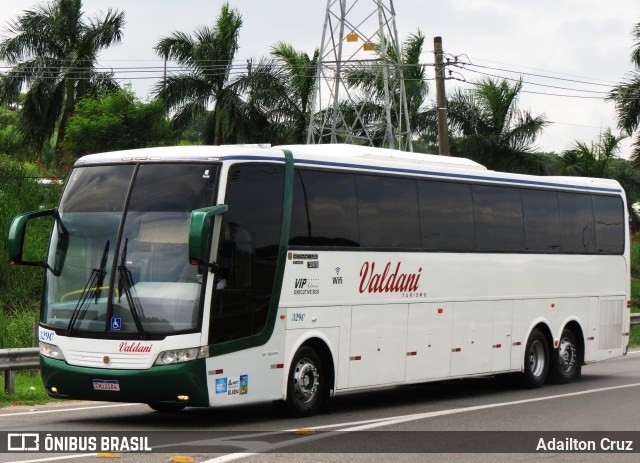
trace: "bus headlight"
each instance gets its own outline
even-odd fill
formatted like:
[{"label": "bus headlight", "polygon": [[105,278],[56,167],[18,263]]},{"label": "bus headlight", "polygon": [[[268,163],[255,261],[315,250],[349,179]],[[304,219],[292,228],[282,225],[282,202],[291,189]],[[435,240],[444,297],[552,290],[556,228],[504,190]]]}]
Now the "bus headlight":
[{"label": "bus headlight", "polygon": [[48,343],[40,342],[39,344],[40,354],[47,357],[59,360],[65,360],[64,356],[61,350],[56,346]]},{"label": "bus headlight", "polygon": [[208,347],[204,347],[200,348],[193,348],[172,350],[161,352],[158,356],[155,362],[155,365],[168,365],[190,361],[195,359],[208,357]]}]

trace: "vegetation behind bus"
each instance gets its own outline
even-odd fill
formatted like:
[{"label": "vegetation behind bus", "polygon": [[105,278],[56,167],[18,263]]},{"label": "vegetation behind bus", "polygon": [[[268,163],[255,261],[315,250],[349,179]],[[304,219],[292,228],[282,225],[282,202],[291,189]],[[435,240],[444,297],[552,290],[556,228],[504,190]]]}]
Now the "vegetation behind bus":
[{"label": "vegetation behind bus", "polygon": [[[12,218],[26,211],[46,209],[57,206],[62,188],[59,181],[52,180],[41,166],[18,162],[4,155],[0,155],[0,237],[0,257],[3,261],[0,270],[0,348],[27,347],[32,345],[33,319],[38,315],[43,276],[41,267],[15,266],[8,265],[7,241],[8,229]],[[52,224],[50,220],[37,220],[30,223],[28,228],[23,256],[27,259],[40,260],[45,256]]]}]

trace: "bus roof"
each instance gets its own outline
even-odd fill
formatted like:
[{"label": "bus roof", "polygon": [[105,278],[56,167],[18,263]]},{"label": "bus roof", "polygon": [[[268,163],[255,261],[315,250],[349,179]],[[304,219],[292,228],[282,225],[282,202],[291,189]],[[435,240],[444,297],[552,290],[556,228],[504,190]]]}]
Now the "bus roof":
[{"label": "bus roof", "polygon": [[621,193],[622,189],[616,180],[595,178],[552,176],[537,176],[490,171],[483,166],[469,159],[439,155],[405,152],[397,150],[342,144],[325,144],[321,145],[287,145],[268,147],[264,145],[186,146],[175,146],[138,149],[86,155],[77,160],[74,166],[79,167],[84,165],[141,162],[202,162],[268,160],[279,160],[284,158],[283,150],[292,151],[296,164],[333,168],[376,171],[414,175],[422,175],[485,182],[494,182],[557,188],[567,187],[612,193]]}]

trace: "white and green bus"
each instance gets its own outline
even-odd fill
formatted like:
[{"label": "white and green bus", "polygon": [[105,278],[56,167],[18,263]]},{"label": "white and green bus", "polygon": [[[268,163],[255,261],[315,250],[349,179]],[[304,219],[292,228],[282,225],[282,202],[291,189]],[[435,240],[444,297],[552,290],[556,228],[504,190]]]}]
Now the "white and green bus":
[{"label": "white and green bus", "polygon": [[[39,329],[42,377],[50,397],[144,403],[161,412],[280,400],[294,416],[316,413],[331,395],[367,388],[483,375],[518,374],[524,385],[537,388],[547,381],[566,383],[578,378],[583,364],[625,355],[629,337],[630,273],[628,218],[624,191],[616,181],[570,177],[541,177],[493,172],[469,160],[346,145],[277,146],[273,147],[165,147],[85,156],[75,163],[58,208],[16,216],[8,233],[11,263],[44,266],[45,277]],[[48,215],[54,224],[48,254],[44,262],[22,258],[23,242],[29,220]]]}]

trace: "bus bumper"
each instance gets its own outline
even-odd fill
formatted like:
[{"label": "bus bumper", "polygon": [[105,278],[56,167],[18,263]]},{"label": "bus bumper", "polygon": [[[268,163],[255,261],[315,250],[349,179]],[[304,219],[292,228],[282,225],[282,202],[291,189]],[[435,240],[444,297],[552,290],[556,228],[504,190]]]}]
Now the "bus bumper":
[{"label": "bus bumper", "polygon": [[142,403],[170,404],[199,407],[209,407],[205,358],[173,365],[154,366],[146,370],[113,370],[73,366],[63,361],[40,356],[42,379],[48,394],[51,398],[82,400]]}]

